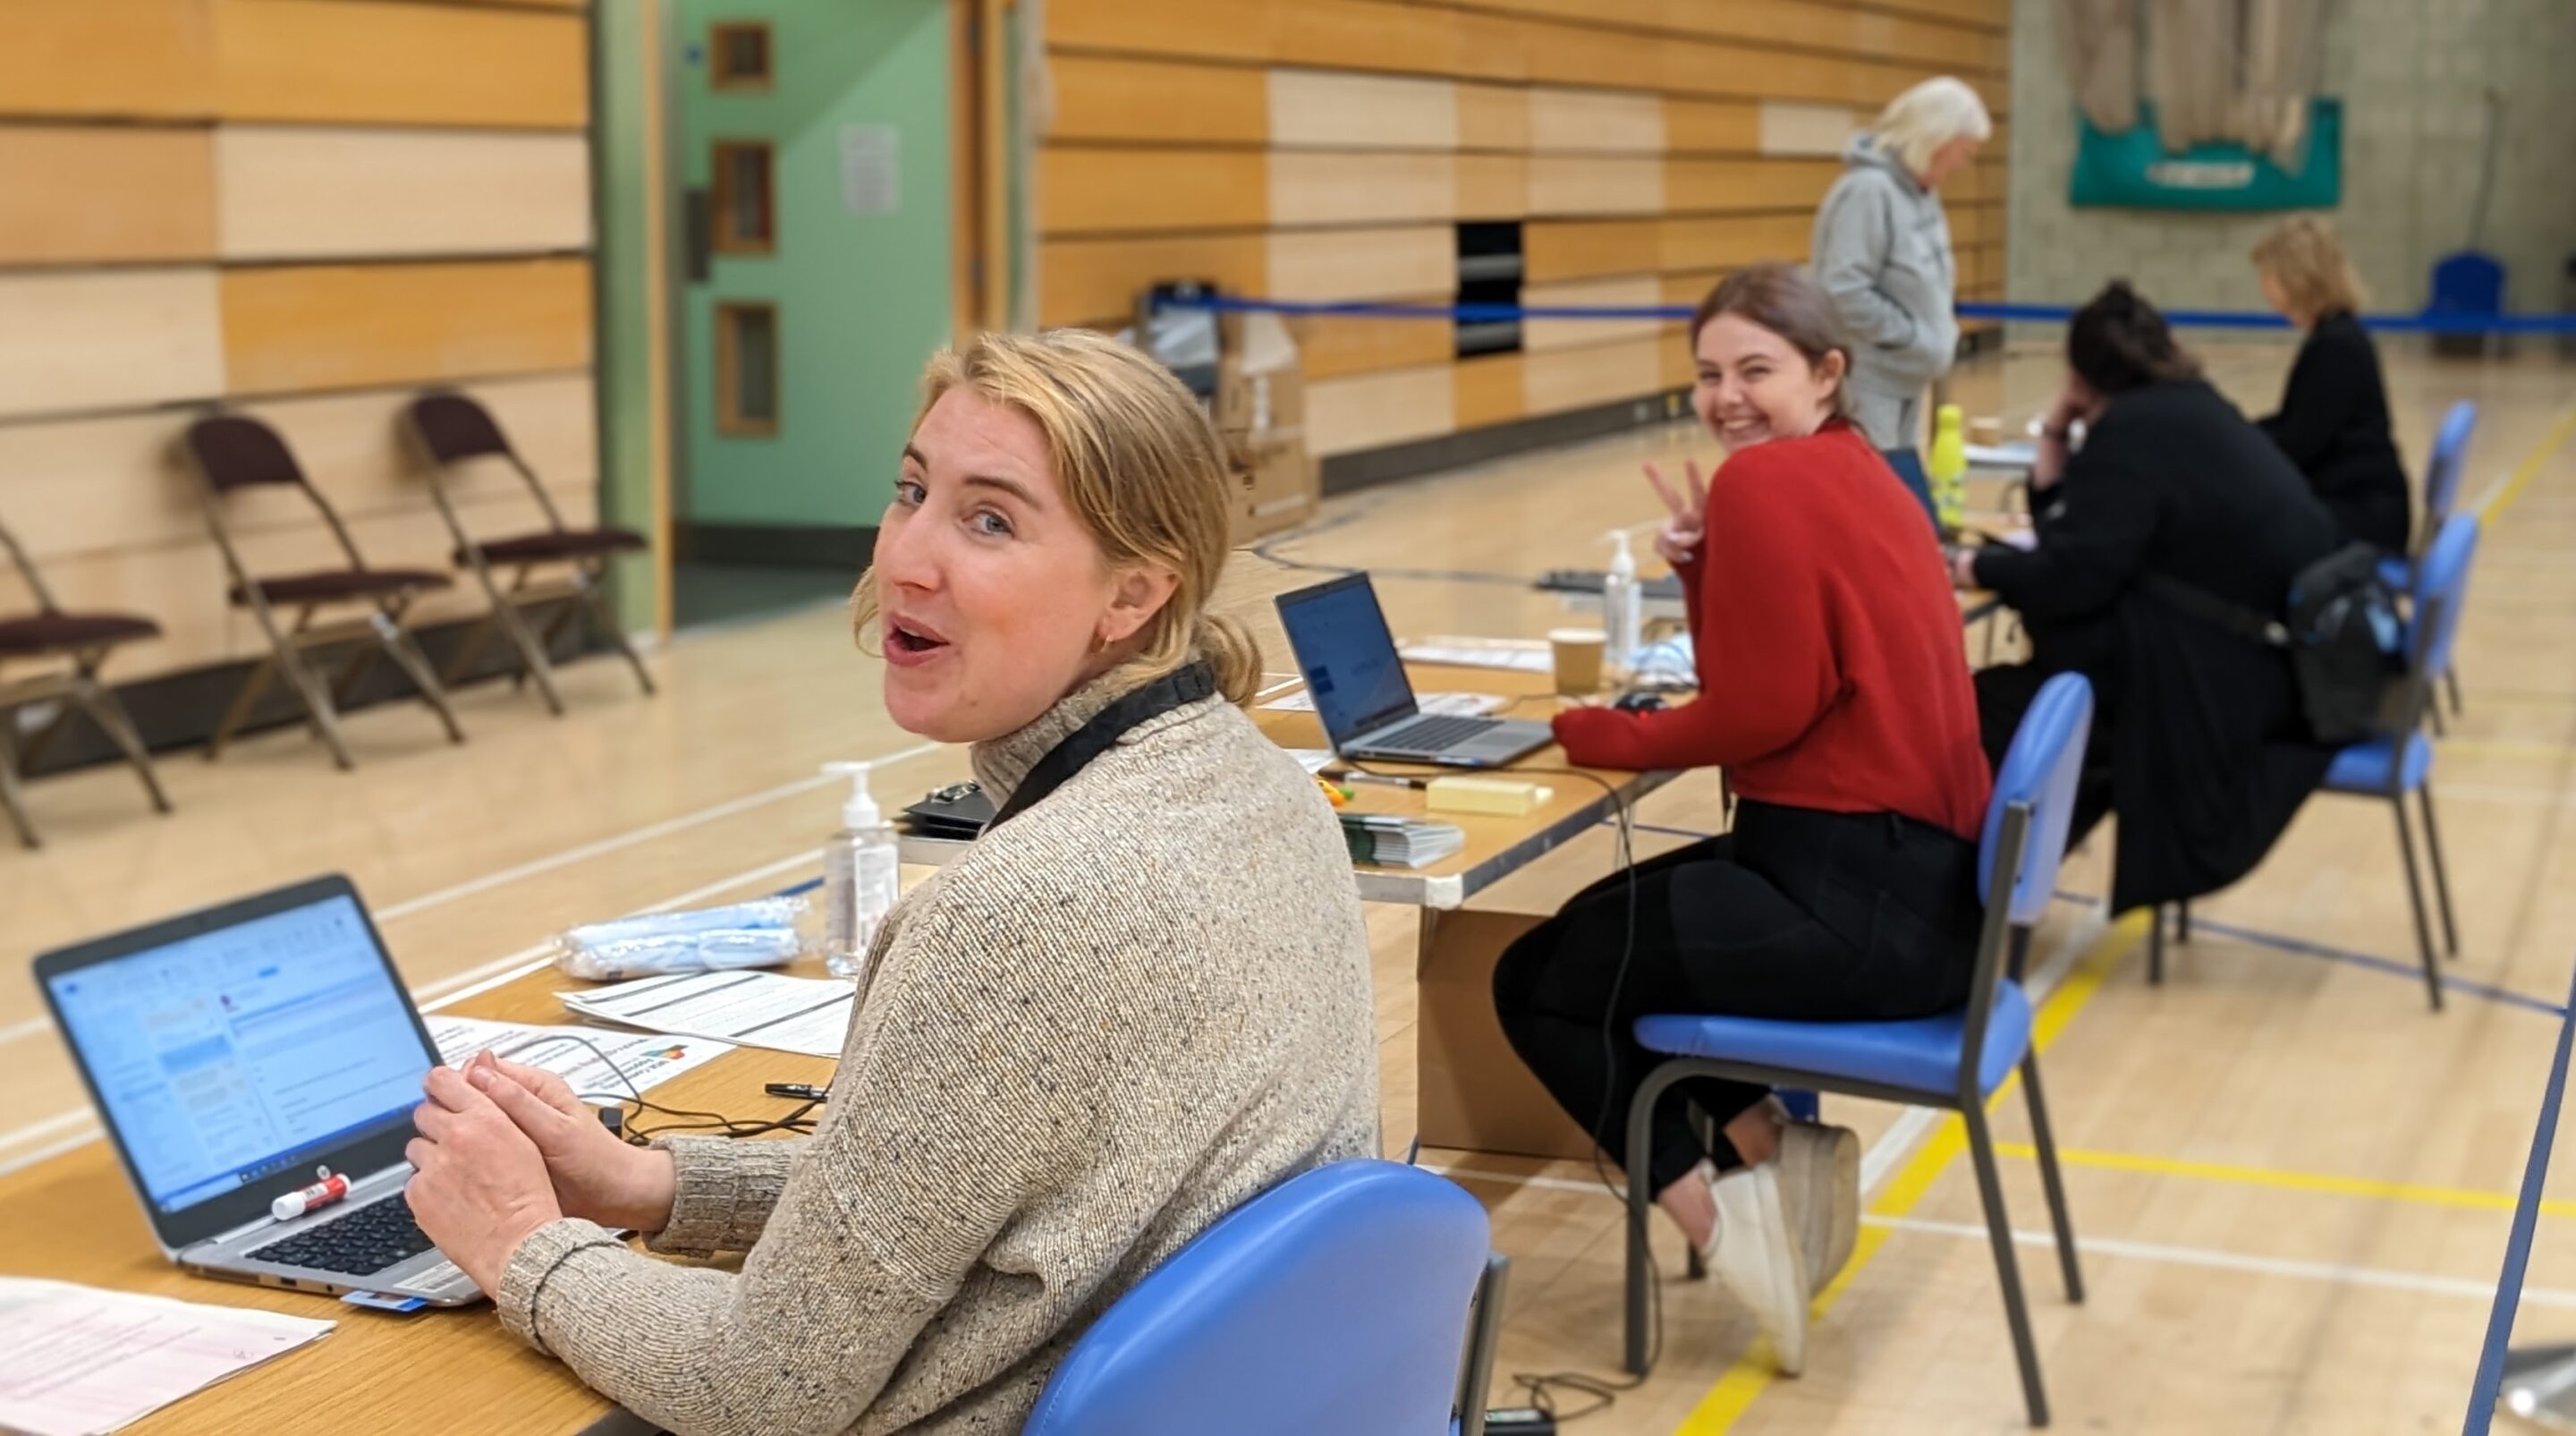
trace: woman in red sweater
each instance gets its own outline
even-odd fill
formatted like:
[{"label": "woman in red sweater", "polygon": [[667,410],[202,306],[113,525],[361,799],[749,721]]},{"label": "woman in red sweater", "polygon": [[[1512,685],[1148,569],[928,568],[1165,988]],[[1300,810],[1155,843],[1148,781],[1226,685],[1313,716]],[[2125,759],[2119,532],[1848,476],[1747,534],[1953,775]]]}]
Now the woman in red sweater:
[{"label": "woman in red sweater", "polygon": [[[1646,469],[1672,515],[1657,546],[1682,579],[1700,686],[1697,700],[1665,711],[1577,708],[1556,719],[1556,736],[1575,763],[1625,769],[1723,768],[1736,802],[1732,830],[1598,882],[1504,953],[1493,982],[1503,1030],[1558,1102],[1611,1153],[1621,1153],[1628,1104],[1653,1059],[1630,1036],[1638,1015],[1699,1012],[1803,1020],[1896,1020],[1953,1010],[1966,1000],[1982,909],[1975,890],[1976,845],[1990,788],[1956,601],[1922,509],[1841,410],[1848,357],[1821,291],[1796,267],[1764,264],[1729,277],[1703,301],[1692,324],[1698,416],[1729,454],[1704,487],[1693,464],[1680,491]],[[1784,1372],[1803,1367],[1807,1302],[1847,1261],[1856,1235],[1858,1139],[1847,1129],[1792,1123],[1761,1086],[1710,1080],[1678,1087],[1657,1120],[1649,1189],[1769,1333]],[[1685,1118],[1684,1098],[1724,1125],[1720,1140],[1703,1145]]]}]

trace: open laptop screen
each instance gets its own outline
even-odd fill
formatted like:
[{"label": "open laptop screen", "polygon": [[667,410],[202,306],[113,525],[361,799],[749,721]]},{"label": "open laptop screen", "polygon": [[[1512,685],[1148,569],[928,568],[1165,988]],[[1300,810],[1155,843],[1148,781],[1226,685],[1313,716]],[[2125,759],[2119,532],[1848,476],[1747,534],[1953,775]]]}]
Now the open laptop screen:
[{"label": "open laptop screen", "polygon": [[1366,574],[1354,574],[1278,597],[1276,603],[1283,625],[1327,735],[1335,747],[1416,712],[1416,701],[1379,603]]},{"label": "open laptop screen", "polygon": [[45,978],[56,1010],[156,1219],[259,1184],[294,1185],[285,1174],[374,1134],[408,1125],[434,1057],[355,897],[344,890],[304,904],[216,927]]}]

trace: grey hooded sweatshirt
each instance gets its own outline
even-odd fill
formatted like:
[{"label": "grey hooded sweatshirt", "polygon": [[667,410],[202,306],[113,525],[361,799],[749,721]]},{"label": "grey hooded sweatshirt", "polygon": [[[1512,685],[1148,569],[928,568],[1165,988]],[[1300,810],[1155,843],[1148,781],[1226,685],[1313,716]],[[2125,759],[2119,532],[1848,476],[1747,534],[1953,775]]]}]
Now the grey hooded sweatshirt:
[{"label": "grey hooded sweatshirt", "polygon": [[1853,352],[1853,387],[1890,398],[1911,399],[1951,367],[1960,335],[1955,312],[1955,264],[1942,203],[1894,155],[1881,151],[1874,135],[1856,136],[1843,152],[1846,168],[1821,203],[1812,234],[1812,269],[1833,302]]}]

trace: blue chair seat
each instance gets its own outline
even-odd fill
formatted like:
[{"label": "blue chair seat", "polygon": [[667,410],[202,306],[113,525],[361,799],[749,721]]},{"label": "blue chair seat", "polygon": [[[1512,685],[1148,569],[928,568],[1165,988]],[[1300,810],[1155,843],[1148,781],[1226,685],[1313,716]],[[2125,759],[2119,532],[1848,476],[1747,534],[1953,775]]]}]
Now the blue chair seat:
[{"label": "blue chair seat", "polygon": [[[1635,1038],[1648,1049],[1671,1056],[1745,1062],[1907,1089],[1945,1098],[1954,1097],[1961,1065],[1966,1014],[1964,1009],[1932,1017],[1905,1021],[1827,1023],[1720,1016],[1657,1015],[1637,1020]],[[2003,981],[1990,1018],[1980,1076],[1982,1091],[1990,1095],[2025,1055],[2031,1033],[2032,1011],[2018,982]]]},{"label": "blue chair seat", "polygon": [[[2391,771],[2398,761],[2391,739],[2383,737],[2345,747],[2334,756],[2323,785],[2331,791],[2381,796],[2391,790]],[[2406,737],[2398,790],[2411,792],[2421,787],[2427,779],[2432,758],[2431,743],[2418,732]]]},{"label": "blue chair seat", "polygon": [[2377,576],[2381,582],[2400,593],[2412,592],[2412,565],[2408,559],[2402,556],[2391,555],[2382,557],[2377,568]]}]

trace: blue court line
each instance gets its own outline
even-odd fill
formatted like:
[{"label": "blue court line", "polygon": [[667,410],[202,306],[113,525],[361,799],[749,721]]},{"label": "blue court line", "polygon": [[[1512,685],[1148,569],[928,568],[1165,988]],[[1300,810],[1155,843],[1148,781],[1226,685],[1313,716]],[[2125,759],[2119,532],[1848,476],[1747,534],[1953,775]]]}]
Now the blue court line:
[{"label": "blue court line", "polygon": [[[2416,982],[2423,980],[2420,966],[2304,939],[2260,931],[2195,915],[2192,927],[2294,955],[2311,956]],[[2531,995],[2445,972],[2443,983],[2446,992],[2460,992],[2492,1002],[2556,1017],[2566,1016],[2568,1010]],[[2103,906],[2102,897],[2060,890],[2055,895],[2057,900],[2092,907]]]},{"label": "blue court line", "polygon": [[769,896],[776,897],[785,897],[796,896],[813,891],[822,886],[824,879],[820,877],[815,877],[777,891]]},{"label": "blue court line", "polygon": [[2563,1014],[2549,1078],[2539,1112],[2477,1372],[2464,1421],[2463,1436],[2484,1436],[2490,1428],[2503,1377],[2503,1368],[2526,1273],[2570,1063],[2571,1046],[2576,1046],[2576,978],[2572,978],[2569,1005]]},{"label": "blue court line", "polygon": [[[1696,312],[1691,306],[1531,305],[1489,303],[1429,304],[1357,301],[1284,301],[1222,295],[1162,296],[1153,299],[1157,308],[1222,312],[1263,312],[1302,316],[1412,318],[1488,323],[1530,320],[1607,320],[1672,321],[1689,319]],[[2365,315],[2363,325],[2378,332],[2446,334],[2576,333],[2576,313],[2469,315],[2420,313]],[[2293,327],[2278,315],[2250,311],[2168,310],[2163,317],[2177,327],[2285,331]],[[2076,311],[2068,306],[1971,302],[1954,306],[1959,318],[2014,322],[2067,323]]]}]

